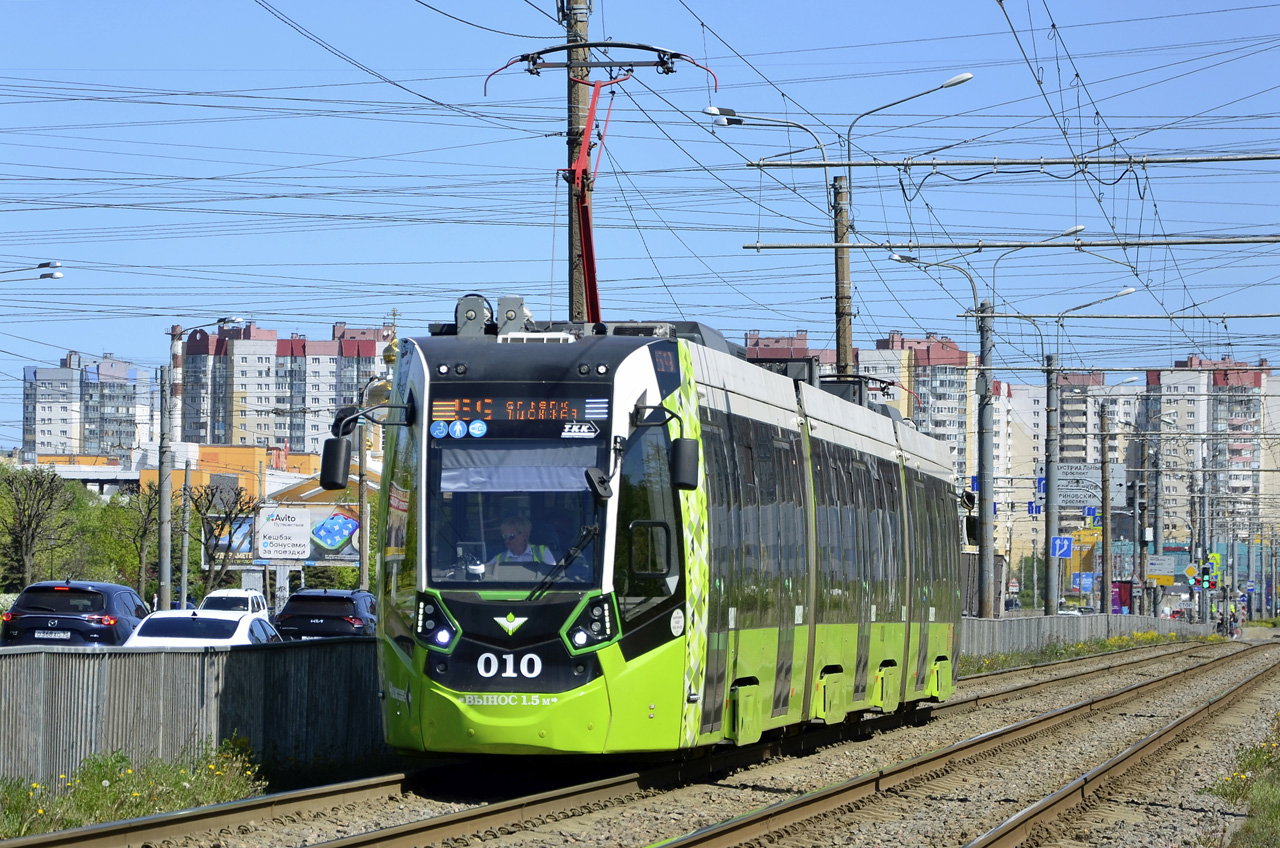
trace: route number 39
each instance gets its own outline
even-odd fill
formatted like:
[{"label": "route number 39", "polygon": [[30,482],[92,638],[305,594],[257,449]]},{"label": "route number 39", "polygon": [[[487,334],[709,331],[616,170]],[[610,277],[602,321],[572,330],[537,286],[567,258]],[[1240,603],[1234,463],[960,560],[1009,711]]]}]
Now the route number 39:
[{"label": "route number 39", "polygon": [[[491,678],[498,674],[501,666],[501,676],[505,678],[517,678],[516,659],[513,654],[504,654],[500,657],[492,653],[486,653],[480,655],[477,662],[477,670],[481,677]],[[519,675],[528,678],[536,678],[542,673],[542,660],[535,654],[530,653],[522,656],[519,661]]]}]

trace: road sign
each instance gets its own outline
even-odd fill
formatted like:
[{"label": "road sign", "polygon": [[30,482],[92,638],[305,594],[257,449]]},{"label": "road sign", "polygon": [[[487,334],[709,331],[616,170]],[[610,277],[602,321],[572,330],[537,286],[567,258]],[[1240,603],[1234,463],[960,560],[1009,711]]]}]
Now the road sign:
[{"label": "road sign", "polygon": [[1246,584],[1246,592],[1251,593],[1255,592],[1256,588],[1255,581],[1250,580]]},{"label": "road sign", "polygon": [[1016,577],[1011,577],[1008,584],[1008,591],[1011,593],[1018,593],[1020,590],[1020,584]]},{"label": "road sign", "polygon": [[1072,545],[1073,539],[1069,536],[1051,536],[1050,556],[1064,558],[1072,556]]},{"label": "road sign", "polygon": [[1184,571],[1185,576],[1189,578],[1193,578],[1197,576],[1198,572],[1195,567],[1189,565]]}]

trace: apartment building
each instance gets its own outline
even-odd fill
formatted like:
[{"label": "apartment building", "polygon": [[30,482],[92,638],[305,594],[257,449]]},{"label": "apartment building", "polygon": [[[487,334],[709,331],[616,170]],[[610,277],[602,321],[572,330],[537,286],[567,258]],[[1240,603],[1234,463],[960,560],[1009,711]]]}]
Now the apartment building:
[{"label": "apartment building", "polygon": [[338,407],[355,403],[362,387],[373,377],[387,374],[381,354],[396,332],[390,323],[378,328],[350,328],[344,323],[334,323],[330,340],[310,340],[298,333],[281,339],[277,331],[264,329],[251,322],[238,326],[221,326],[212,335],[201,329],[190,331],[181,347],[181,386],[176,388],[183,441],[217,445],[255,445],[318,454]]},{"label": "apartment building", "polygon": [[128,460],[132,448],[152,438],[152,380],[147,370],[104,353],[101,357],[91,357],[70,350],[57,367],[26,366],[23,378],[23,461],[34,462],[39,456],[60,455],[96,455]]}]

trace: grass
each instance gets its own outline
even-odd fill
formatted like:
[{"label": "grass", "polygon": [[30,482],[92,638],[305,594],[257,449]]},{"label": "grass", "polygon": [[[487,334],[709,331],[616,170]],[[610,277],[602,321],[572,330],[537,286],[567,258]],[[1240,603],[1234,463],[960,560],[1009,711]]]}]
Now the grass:
[{"label": "grass", "polygon": [[72,775],[59,775],[58,780],[43,782],[9,778],[0,779],[0,839],[39,834],[236,800],[262,794],[267,784],[259,778],[246,741],[239,737],[172,762],[152,760],[136,765],[121,752],[89,756]]},{"label": "grass", "polygon": [[[960,655],[957,674],[964,676],[1113,652],[1130,648],[1167,644],[1177,640],[1176,634],[1162,634],[1152,631],[1134,633],[1129,635],[1075,642],[1054,642],[1036,651],[1022,651],[980,656]],[[1219,639],[1222,637],[1210,637],[1210,640]]]},{"label": "grass", "polygon": [[1231,838],[1230,848],[1273,848],[1280,843],[1280,713],[1276,713],[1266,736],[1260,743],[1238,747],[1234,772],[1202,791],[1217,795],[1236,805],[1246,805],[1249,816]]}]

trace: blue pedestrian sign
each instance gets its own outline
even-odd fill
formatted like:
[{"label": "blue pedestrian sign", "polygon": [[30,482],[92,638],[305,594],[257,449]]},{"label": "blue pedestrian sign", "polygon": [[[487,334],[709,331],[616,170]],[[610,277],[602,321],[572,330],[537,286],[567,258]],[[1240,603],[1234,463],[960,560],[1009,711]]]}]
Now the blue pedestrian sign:
[{"label": "blue pedestrian sign", "polygon": [[1072,557],[1072,545],[1073,539],[1069,536],[1051,536],[1050,553],[1051,556],[1061,558]]}]

